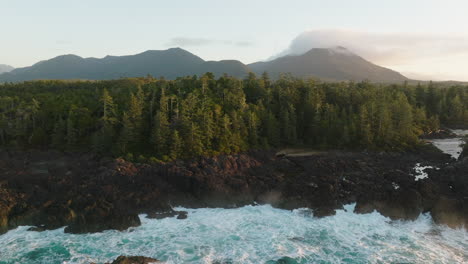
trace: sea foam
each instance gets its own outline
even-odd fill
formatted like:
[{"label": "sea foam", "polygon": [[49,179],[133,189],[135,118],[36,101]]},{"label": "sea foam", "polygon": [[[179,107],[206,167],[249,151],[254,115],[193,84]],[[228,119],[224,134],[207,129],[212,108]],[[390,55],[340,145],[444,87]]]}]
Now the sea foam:
[{"label": "sea foam", "polygon": [[168,218],[159,220],[149,219],[141,214],[142,226],[124,231],[106,231],[101,233],[76,235],[63,233],[63,228],[51,231],[37,232],[27,231],[28,227],[20,227],[0,236],[0,263],[101,263],[108,262],[120,255],[139,255],[157,258],[168,263],[464,263],[468,262],[468,233],[464,230],[435,225],[428,214],[421,215],[416,221],[392,221],[376,212],[362,215],[353,213],[354,205],[347,205],[344,210],[338,210],[336,215],[319,219],[312,217],[313,213],[307,209],[299,209],[292,211],[276,209],[268,205],[250,206],[234,209],[196,209],[176,208],[189,211],[188,219],[182,220]]}]

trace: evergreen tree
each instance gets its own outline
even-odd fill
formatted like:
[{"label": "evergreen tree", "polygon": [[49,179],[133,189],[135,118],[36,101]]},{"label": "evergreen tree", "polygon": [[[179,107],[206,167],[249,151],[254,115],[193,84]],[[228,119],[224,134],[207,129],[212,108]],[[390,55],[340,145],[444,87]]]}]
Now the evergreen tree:
[{"label": "evergreen tree", "polygon": [[195,122],[191,121],[187,124],[187,133],[185,139],[185,144],[186,148],[188,151],[188,153],[194,156],[199,156],[203,154],[204,152],[204,147],[202,143],[202,132],[198,125]]},{"label": "evergreen tree", "polygon": [[154,118],[154,125],[152,135],[152,142],[154,146],[154,150],[157,156],[162,157],[163,155],[167,155],[168,145],[170,135],[171,137],[170,132],[169,123],[165,114],[161,111],[157,111],[157,112]]},{"label": "evergreen tree", "polygon": [[120,131],[119,141],[118,142],[118,152],[121,154],[127,154],[130,150],[131,146],[130,145],[134,136],[134,128],[133,123],[130,119],[129,115],[125,112],[123,114],[122,123],[122,127]]},{"label": "evergreen tree", "polygon": [[69,112],[66,124],[66,141],[67,145],[69,148],[73,148],[77,142],[78,139],[77,130],[74,123],[73,112],[74,108],[73,105]]},{"label": "evergreen tree", "polygon": [[142,161],[142,155],[167,160],[203,155],[240,152],[255,148],[287,146],[301,146],[329,148],[366,148],[376,150],[402,150],[412,148],[419,143],[418,136],[436,130],[441,126],[468,128],[468,86],[440,84],[374,84],[369,82],[353,83],[326,83],[310,80],[300,80],[284,74],[278,81],[272,81],[265,73],[259,78],[252,74],[243,80],[225,76],[216,80],[212,74],[205,74],[200,78],[191,76],[169,81],[150,77],[93,82],[38,81],[12,84],[0,84],[0,145],[20,148],[45,147],[73,150],[93,150],[104,155],[120,155]]},{"label": "evergreen tree", "polygon": [[414,132],[413,120],[413,116],[412,109],[405,95],[403,94],[398,94],[394,106],[393,114],[394,113],[395,130],[398,131],[399,137],[401,142],[405,144],[412,144],[417,140],[417,136]]},{"label": "evergreen tree", "polygon": [[263,119],[265,120],[263,125],[264,129],[264,137],[266,137],[267,141],[271,146],[278,147],[280,144],[280,138],[279,127],[277,119],[275,117],[272,112],[268,112],[265,118]]},{"label": "evergreen tree", "polygon": [[247,115],[247,118],[248,130],[249,137],[248,141],[250,146],[255,147],[259,145],[259,137],[258,133],[259,127],[259,121],[257,116],[254,111],[249,111]]},{"label": "evergreen tree", "polygon": [[113,144],[113,141],[115,137],[115,127],[118,122],[118,118],[116,112],[116,107],[112,97],[106,89],[104,89],[101,99],[102,105],[102,110],[103,112],[101,120],[101,130],[97,132],[93,135],[93,140],[96,151],[101,152],[105,151],[110,149]]},{"label": "evergreen tree", "polygon": [[182,141],[177,130],[173,129],[175,130],[172,130],[170,143],[169,156],[172,160],[176,159],[181,156],[183,149]]},{"label": "evergreen tree", "polygon": [[55,123],[52,135],[52,147],[59,149],[63,149],[67,143],[66,135],[67,133],[67,123],[64,119],[60,118],[59,119],[59,120]]},{"label": "evergreen tree", "polygon": [[370,146],[373,140],[371,118],[367,109],[367,107],[363,106],[360,109],[359,117],[360,125],[360,129],[361,145],[366,146]]}]

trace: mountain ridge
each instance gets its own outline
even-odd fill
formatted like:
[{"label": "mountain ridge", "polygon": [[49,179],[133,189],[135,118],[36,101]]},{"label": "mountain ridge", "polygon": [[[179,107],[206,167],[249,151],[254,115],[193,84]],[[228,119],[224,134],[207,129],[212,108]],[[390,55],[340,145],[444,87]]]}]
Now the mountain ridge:
[{"label": "mountain ridge", "polygon": [[338,46],[334,48],[315,48],[311,49],[305,53],[298,55],[288,55],[268,61],[254,63],[247,65],[256,73],[269,72],[274,78],[278,78],[281,73],[291,73],[293,76],[305,78],[315,77],[330,81],[355,81],[368,80],[378,82],[401,82],[409,79],[397,72],[387,68],[382,67],[372,63],[343,47]]},{"label": "mountain ridge", "polygon": [[4,64],[0,64],[0,74],[3,73],[9,72],[15,69],[13,68],[15,67],[13,67],[9,65]]},{"label": "mountain ridge", "polygon": [[102,58],[85,58],[72,54],[62,55],[36,63],[29,67],[15,69],[10,72],[0,74],[0,82],[14,82],[34,80],[64,79],[104,80],[131,77],[140,77],[148,75],[170,79],[175,79],[179,77],[195,75],[201,75],[207,72],[212,72],[215,76],[219,77],[225,74],[240,78],[246,77],[249,72],[260,74],[267,71],[275,80],[283,73],[291,73],[294,77],[305,78],[317,78],[327,81],[356,81],[367,80],[377,82],[400,82],[408,79],[398,72],[373,64],[343,47],[338,47],[326,49],[320,48],[314,48],[301,55],[288,55],[269,61],[251,63],[247,65],[237,60],[206,61],[200,57],[186,50],[177,47],[164,50],[149,50],[133,55],[116,56],[108,55]]}]

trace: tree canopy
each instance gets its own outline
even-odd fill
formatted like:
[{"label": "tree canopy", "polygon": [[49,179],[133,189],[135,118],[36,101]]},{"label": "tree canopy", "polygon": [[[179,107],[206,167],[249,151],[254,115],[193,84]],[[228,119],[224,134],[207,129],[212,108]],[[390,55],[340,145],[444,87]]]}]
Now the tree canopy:
[{"label": "tree canopy", "polygon": [[307,146],[319,148],[342,148],[388,150],[402,150],[414,147],[422,133],[437,130],[440,124],[452,127],[468,127],[468,86],[439,87],[432,83],[426,85],[354,83],[349,82],[327,83],[284,76],[276,81],[271,81],[266,73],[260,77],[251,74],[243,80],[225,76],[215,80],[212,73],[198,76],[180,78],[171,81],[151,77],[126,79],[110,81],[35,81],[20,83],[7,83],[0,85],[0,145],[6,147],[39,148],[52,148],[71,151],[92,150],[100,153],[164,161],[195,156],[237,152],[261,148],[275,148],[285,146]]}]

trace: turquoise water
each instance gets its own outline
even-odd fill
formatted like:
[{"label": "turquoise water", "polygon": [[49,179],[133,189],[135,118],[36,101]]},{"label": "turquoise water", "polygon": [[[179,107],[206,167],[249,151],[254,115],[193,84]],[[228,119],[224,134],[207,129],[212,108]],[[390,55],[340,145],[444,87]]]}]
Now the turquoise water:
[{"label": "turquoise water", "polygon": [[414,222],[392,221],[377,213],[359,215],[352,213],[353,205],[346,206],[346,210],[339,210],[335,216],[318,219],[311,217],[311,211],[304,209],[289,211],[277,209],[267,205],[261,206],[248,206],[236,209],[192,209],[176,208],[189,211],[189,219],[181,220],[170,218],[158,220],[148,219],[141,215],[142,226],[123,232],[107,231],[102,233],[78,235],[64,234],[63,228],[51,231],[39,232],[26,231],[29,227],[20,227],[0,236],[0,263],[88,263],[92,262],[101,263],[110,261],[120,255],[140,255],[154,257],[169,263],[343,263],[468,263],[468,232],[462,229],[456,230],[441,226],[434,225],[429,215],[422,215]]}]

